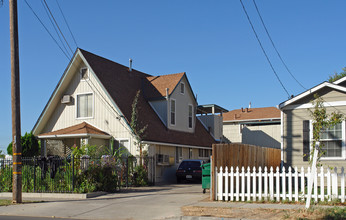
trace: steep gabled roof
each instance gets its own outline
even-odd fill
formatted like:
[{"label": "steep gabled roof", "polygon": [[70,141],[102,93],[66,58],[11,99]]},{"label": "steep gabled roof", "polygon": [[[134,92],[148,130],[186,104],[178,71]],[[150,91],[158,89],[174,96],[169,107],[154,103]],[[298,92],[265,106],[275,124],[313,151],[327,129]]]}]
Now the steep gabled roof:
[{"label": "steep gabled roof", "polygon": [[263,108],[257,108],[243,109],[239,109],[233,110],[223,114],[223,122],[229,122],[257,120],[263,120],[268,119],[266,120],[273,119],[280,119],[281,114],[280,110],[274,107],[265,107]]},{"label": "steep gabled roof", "polygon": [[[158,116],[151,107],[145,97],[153,97],[153,95],[148,92],[153,92],[158,94],[162,94],[148,79],[154,80],[154,77],[144,73],[134,70],[130,72],[128,68],[119,64],[88,52],[80,49],[80,50],[88,63],[106,90],[124,115],[128,122],[131,120],[132,104],[134,98],[138,90],[142,91],[138,101],[139,111],[139,118],[140,126],[148,126],[146,134],[144,138],[145,141],[159,142],[195,146],[201,146],[208,147],[215,143],[214,139],[204,127],[199,120],[196,120],[196,125],[194,133],[183,132],[170,130],[162,123]],[[177,84],[185,73],[179,73],[181,74],[166,75],[161,78],[169,80],[173,78]]]},{"label": "steep gabled roof", "polygon": [[[166,88],[168,88],[169,92],[168,96],[169,94],[170,96],[182,78],[185,74],[183,71],[183,73],[179,73],[166,75],[152,76],[148,76],[147,79],[153,86],[159,94],[160,96],[165,97],[166,95]],[[145,97],[150,98],[157,98],[158,96],[159,95],[155,92],[151,92]]]},{"label": "steep gabled roof", "polygon": [[[281,103],[279,106],[280,109],[282,109],[286,106],[292,104],[297,101],[320,90],[328,87],[338,91],[345,92],[346,92],[346,88],[342,86],[338,85],[334,83],[330,83],[325,81],[325,82],[322,83],[292,98],[286,101]],[[343,82],[341,81],[337,82],[339,83]],[[340,79],[341,80],[345,78],[346,80],[345,76],[344,78]]]},{"label": "steep gabled roof", "polygon": [[[197,119],[194,133],[181,132],[167,129],[149,104],[147,97],[162,97],[162,88],[167,85],[174,89],[185,73],[166,75],[159,80],[152,84],[150,80],[155,81],[155,77],[145,73],[133,69],[130,71],[128,67],[122,65],[81,49],[77,49],[73,59],[68,66],[72,66],[75,58],[79,56],[84,60],[96,77],[96,78],[103,87],[107,94],[112,99],[115,106],[120,112],[129,125],[131,119],[132,103],[137,92],[140,90],[141,92],[138,102],[139,109],[139,127],[147,125],[146,135],[143,140],[147,141],[194,146],[210,147],[215,141],[209,133]],[[69,67],[68,67],[63,75],[35,126],[33,130],[36,130],[38,126],[42,121],[42,117],[49,117],[44,114],[52,107],[53,100],[58,99],[56,96],[57,92],[65,80]],[[174,83],[164,82],[163,78]]]}]

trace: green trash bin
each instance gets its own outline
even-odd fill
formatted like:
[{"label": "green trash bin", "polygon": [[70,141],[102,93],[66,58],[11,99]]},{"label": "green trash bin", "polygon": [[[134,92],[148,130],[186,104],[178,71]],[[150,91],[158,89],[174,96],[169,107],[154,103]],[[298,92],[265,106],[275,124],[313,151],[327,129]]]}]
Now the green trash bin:
[{"label": "green trash bin", "polygon": [[207,192],[206,191],[206,189],[210,189],[210,165],[211,165],[210,163],[206,163],[201,165],[202,169],[202,185],[203,193]]}]

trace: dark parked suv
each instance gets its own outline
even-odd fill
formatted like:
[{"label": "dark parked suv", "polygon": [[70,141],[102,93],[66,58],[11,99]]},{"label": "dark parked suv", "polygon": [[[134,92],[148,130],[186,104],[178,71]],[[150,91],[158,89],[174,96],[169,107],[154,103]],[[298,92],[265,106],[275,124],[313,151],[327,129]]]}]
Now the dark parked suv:
[{"label": "dark parked suv", "polygon": [[186,181],[196,181],[201,182],[202,178],[202,170],[201,166],[203,162],[203,160],[195,160],[189,159],[191,160],[183,160],[180,164],[176,172],[177,183],[180,183],[185,180]]}]

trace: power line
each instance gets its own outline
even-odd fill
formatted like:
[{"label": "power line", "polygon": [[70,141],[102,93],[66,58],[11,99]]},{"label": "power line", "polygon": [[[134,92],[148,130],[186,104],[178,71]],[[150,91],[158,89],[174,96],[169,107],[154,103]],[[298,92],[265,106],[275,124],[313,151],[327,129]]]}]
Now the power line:
[{"label": "power line", "polygon": [[43,2],[43,0],[41,0],[42,5],[45,10],[46,13],[56,33],[60,41],[60,42],[64,48],[66,53],[69,55],[70,55],[67,49],[60,36],[57,29],[52,20],[52,19],[49,14],[48,11]]},{"label": "power line", "polygon": [[77,48],[78,46],[78,45],[72,32],[67,21],[61,8],[57,0],[56,1],[56,2],[61,13],[67,26],[70,33],[73,39],[76,46]]},{"label": "power line", "polygon": [[27,5],[38,20],[45,29],[50,36],[56,44],[67,58],[69,61],[70,59],[68,55],[67,55],[61,47],[56,40],[52,35],[47,28],[43,23],[41,20],[30,5],[29,4],[27,1],[28,0],[24,0]]},{"label": "power line", "polygon": [[292,77],[303,89],[307,90],[294,76],[291,72],[282,58],[273,41],[270,35],[268,30],[267,29],[262,17],[260,13],[256,3],[255,0],[253,0],[253,2],[255,6],[257,12],[259,16],[263,26],[266,32],[269,39],[270,39],[271,43],[275,50],[279,58],[285,67],[286,69]]},{"label": "power line", "polygon": [[47,3],[46,4],[46,0],[43,0],[48,10],[51,15],[51,16],[53,19],[58,29],[66,43],[70,50],[73,55],[73,52],[70,46],[61,30],[54,17]]},{"label": "power line", "polygon": [[289,98],[290,96],[290,94],[289,93],[281,81],[272,64],[266,52],[263,47],[261,42],[258,36],[250,19],[248,14],[242,1],[243,0],[240,0],[240,2],[246,15],[249,22],[255,35],[260,46],[267,60],[271,67],[271,68],[280,84],[281,84],[282,88],[284,89],[288,96]]}]

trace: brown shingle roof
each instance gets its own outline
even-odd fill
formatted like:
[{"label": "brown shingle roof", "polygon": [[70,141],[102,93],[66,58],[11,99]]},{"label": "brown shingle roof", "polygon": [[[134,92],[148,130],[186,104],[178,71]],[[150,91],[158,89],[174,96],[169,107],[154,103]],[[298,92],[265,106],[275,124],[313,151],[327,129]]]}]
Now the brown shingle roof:
[{"label": "brown shingle roof", "polygon": [[[166,96],[166,88],[170,89],[169,90],[169,95],[171,94],[181,79],[185,74],[184,72],[182,73],[171,74],[167,75],[153,76],[146,77],[148,81],[152,84],[162,97]],[[146,98],[156,98],[157,94],[153,93],[149,94],[147,94]]]},{"label": "brown shingle roof", "polygon": [[85,122],[79,124],[55,131],[42,134],[39,135],[42,136],[61,135],[82,134],[88,134],[105,135],[109,135],[109,134],[96,128],[93,126]]},{"label": "brown shingle roof", "polygon": [[172,87],[176,87],[168,82],[159,82],[163,79],[169,80],[174,78],[174,82],[178,83],[184,73],[163,76],[154,86],[149,80],[155,81],[155,77],[149,75],[133,69],[130,73],[127,67],[101,57],[81,49],[80,50],[92,69],[121,111],[124,115],[126,120],[130,123],[132,110],[131,106],[134,98],[138,90],[142,91],[138,101],[139,111],[139,120],[140,126],[148,125],[144,139],[143,140],[148,141],[197,146],[206,146],[210,147],[215,141],[209,133],[203,126],[199,120],[196,120],[196,125],[194,133],[181,132],[167,129],[149,104],[147,100],[148,97],[158,97],[162,96],[161,89],[168,85]]},{"label": "brown shingle roof", "polygon": [[223,114],[223,121],[230,121],[249,120],[254,120],[259,119],[257,120],[265,119],[280,118],[281,115],[280,110],[274,107],[263,107],[265,108],[260,108],[240,109],[233,110]]}]

